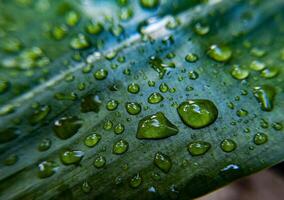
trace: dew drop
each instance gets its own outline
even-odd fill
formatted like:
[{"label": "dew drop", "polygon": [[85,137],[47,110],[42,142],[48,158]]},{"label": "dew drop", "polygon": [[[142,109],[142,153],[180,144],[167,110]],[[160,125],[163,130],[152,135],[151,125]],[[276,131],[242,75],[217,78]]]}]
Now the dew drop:
[{"label": "dew drop", "polygon": [[243,80],[247,78],[248,78],[248,77],[250,74],[251,73],[247,70],[240,67],[236,65],[234,65],[231,72],[232,77],[238,80]]},{"label": "dew drop", "polygon": [[97,145],[101,139],[101,135],[97,134],[98,133],[94,133],[90,135],[89,135],[85,138],[84,143],[87,147],[93,147]]},{"label": "dew drop", "polygon": [[106,162],[106,161],[105,157],[100,155],[101,156],[97,156],[94,161],[94,163],[93,163],[95,167],[99,169],[99,168],[103,168],[105,166]]},{"label": "dew drop", "polygon": [[220,46],[213,44],[215,45],[211,45],[207,53],[208,53],[209,57],[216,61],[221,62],[225,62],[229,60],[232,56],[232,51],[229,47],[225,46]]},{"label": "dew drop", "polygon": [[92,186],[87,182],[89,181],[84,181],[81,187],[81,188],[84,193],[90,193],[92,189]]},{"label": "dew drop", "polygon": [[55,121],[53,126],[53,130],[57,136],[61,139],[67,139],[71,137],[76,134],[81,127],[82,125],[82,121],[78,118],[74,116],[70,116],[68,117],[63,117]]},{"label": "dew drop", "polygon": [[81,50],[89,48],[91,45],[89,40],[86,36],[82,34],[78,34],[77,36],[72,38],[70,42],[70,47],[75,50]]},{"label": "dew drop", "polygon": [[42,152],[42,151],[46,151],[50,148],[52,143],[50,139],[46,138],[42,140],[41,140],[40,144],[39,142],[37,149],[38,147],[38,150]]},{"label": "dew drop", "polygon": [[96,80],[102,80],[106,79],[108,75],[108,71],[104,69],[100,69],[98,70],[93,74]]},{"label": "dew drop", "polygon": [[51,106],[47,105],[42,105],[44,106],[41,106],[35,110],[33,114],[30,116],[29,120],[30,124],[34,125],[38,123],[43,121],[47,116],[50,112],[51,110]]},{"label": "dew drop", "polygon": [[172,162],[169,156],[167,156],[167,155],[160,152],[157,152],[155,155],[154,159],[154,163],[159,169],[165,173],[168,173],[170,170],[172,166]]},{"label": "dew drop", "polygon": [[253,93],[256,98],[260,104],[261,105],[261,109],[265,111],[272,111],[273,107],[273,103],[276,93],[276,91],[274,87],[268,85],[264,85],[262,86],[258,86],[253,88]]},{"label": "dew drop", "polygon": [[260,145],[265,144],[268,140],[268,136],[264,133],[259,133],[255,134],[254,138],[254,142],[256,145]]},{"label": "dew drop", "polygon": [[138,173],[132,177],[129,182],[130,186],[130,187],[135,188],[139,187],[142,183],[143,180],[141,175],[139,174],[141,173]]},{"label": "dew drop", "polygon": [[158,0],[140,0],[140,5],[144,8],[149,9],[153,9],[158,7],[160,3],[160,1]]},{"label": "dew drop", "polygon": [[226,139],[222,141],[220,145],[220,146],[223,151],[228,153],[234,151],[236,149],[237,145],[233,140],[230,139]]},{"label": "dew drop", "polygon": [[198,156],[203,155],[211,148],[211,144],[207,142],[201,141],[197,141],[189,143],[188,148],[189,153],[193,156]]},{"label": "dew drop", "polygon": [[199,59],[197,55],[193,53],[190,53],[185,56],[185,60],[190,63],[194,63],[195,62]]},{"label": "dew drop", "polygon": [[140,120],[138,125],[136,137],[139,139],[161,139],[169,137],[177,134],[179,130],[176,126],[169,121],[162,112],[158,112],[158,113],[151,115],[147,116]]},{"label": "dew drop", "polygon": [[179,115],[183,122],[187,125],[192,128],[202,128],[208,126],[214,122],[217,119],[218,115],[218,110],[214,103],[212,101],[204,99],[196,99],[194,100],[189,100],[181,103],[177,109]]},{"label": "dew drop", "polygon": [[132,83],[128,85],[128,92],[133,94],[137,94],[140,90],[140,86],[136,83]]},{"label": "dew drop", "polygon": [[122,140],[117,141],[113,146],[113,153],[119,155],[125,153],[128,149],[129,145],[127,141],[120,139]]},{"label": "dew drop", "polygon": [[140,113],[141,111],[141,105],[139,103],[133,102],[127,102],[125,105],[125,107],[127,111],[130,115],[136,115]]},{"label": "dew drop", "polygon": [[151,94],[150,95],[148,98],[148,103],[153,104],[157,104],[161,102],[164,98],[160,93],[155,92]]},{"label": "dew drop", "polygon": [[118,124],[114,127],[114,133],[117,134],[122,134],[124,132],[125,128],[123,124],[120,123]]},{"label": "dew drop", "polygon": [[58,172],[59,166],[55,162],[51,161],[44,161],[39,164],[38,165],[38,177],[41,178],[46,178],[51,176],[56,173],[57,170]]},{"label": "dew drop", "polygon": [[81,112],[85,113],[90,112],[95,112],[95,113],[99,112],[101,104],[102,104],[102,102],[99,96],[97,95],[87,94],[89,95],[84,96],[81,101]]},{"label": "dew drop", "polygon": [[119,104],[119,102],[115,100],[111,100],[109,101],[108,101],[106,106],[107,110],[112,111],[116,110]]},{"label": "dew drop", "polygon": [[61,152],[60,159],[64,165],[79,164],[82,159],[84,156],[84,152],[75,150],[72,151],[68,150],[66,151],[62,153]]}]

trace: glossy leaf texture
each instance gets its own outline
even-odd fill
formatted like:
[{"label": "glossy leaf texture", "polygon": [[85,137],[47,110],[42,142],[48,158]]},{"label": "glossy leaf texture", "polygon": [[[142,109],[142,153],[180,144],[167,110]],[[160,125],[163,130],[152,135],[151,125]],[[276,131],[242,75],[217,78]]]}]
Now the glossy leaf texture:
[{"label": "glossy leaf texture", "polygon": [[283,70],[284,60],[284,17],[283,13],[284,5],[283,0],[236,0],[226,1],[222,0],[192,1],[126,0],[110,1],[100,0],[62,1],[40,0],[1,0],[0,5],[0,176],[0,199],[189,199],[198,197],[233,181],[278,163],[284,160],[283,142],[284,84]]}]

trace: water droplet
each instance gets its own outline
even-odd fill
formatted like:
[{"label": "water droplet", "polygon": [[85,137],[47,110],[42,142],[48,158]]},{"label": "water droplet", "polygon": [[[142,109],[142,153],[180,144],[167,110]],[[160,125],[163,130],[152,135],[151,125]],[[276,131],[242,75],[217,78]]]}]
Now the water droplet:
[{"label": "water droplet", "polygon": [[6,128],[8,129],[1,130],[0,133],[0,144],[7,143],[15,139],[19,136],[20,132],[18,129],[12,128]]},{"label": "water droplet", "polygon": [[63,117],[59,119],[54,122],[53,130],[57,136],[61,139],[67,139],[71,137],[76,134],[81,127],[82,125],[82,121],[78,118],[74,116],[70,116],[68,117]]},{"label": "water droplet", "polygon": [[143,180],[140,174],[138,173],[131,178],[129,183],[132,188],[136,188],[140,186]]},{"label": "water droplet", "polygon": [[255,71],[259,71],[263,70],[266,66],[265,63],[262,62],[257,60],[253,60],[255,61],[252,61],[250,65],[250,69],[254,70]]},{"label": "water droplet", "polygon": [[132,83],[128,85],[128,92],[133,94],[137,94],[140,90],[140,86],[139,85],[135,83]]},{"label": "water droplet", "polygon": [[101,156],[97,156],[94,161],[94,163],[93,163],[96,168],[103,168],[105,166],[106,162],[106,161],[105,157],[100,155]]},{"label": "water droplet", "polygon": [[159,0],[140,0],[140,5],[144,8],[149,9],[153,9],[159,6],[160,2]]},{"label": "water droplet", "polygon": [[169,121],[162,112],[158,112],[158,113],[151,115],[147,116],[140,120],[138,125],[136,138],[140,139],[161,139],[169,137],[177,134],[179,130],[176,126]]},{"label": "water droplet", "polygon": [[99,112],[100,108],[100,106],[102,103],[102,102],[99,96],[97,95],[87,94],[89,95],[84,96],[81,101],[81,112],[85,113],[90,112],[97,112],[95,113]]},{"label": "water droplet", "polygon": [[64,93],[58,92],[59,93],[55,93],[54,98],[58,100],[68,100],[75,101],[77,98],[77,94],[73,92],[68,93]]},{"label": "water droplet", "polygon": [[256,98],[260,104],[261,105],[261,109],[265,111],[272,111],[273,107],[273,103],[276,93],[275,88],[271,86],[267,85],[262,85],[264,86],[258,86],[253,88],[253,93]]},{"label": "water droplet", "polygon": [[169,88],[167,84],[165,83],[161,83],[159,87],[160,92],[165,93],[169,90]]},{"label": "water droplet", "polygon": [[98,133],[94,133],[92,134],[87,136],[84,141],[84,144],[89,147],[93,147],[97,145],[101,139],[101,135],[97,134]]},{"label": "water droplet", "polygon": [[191,71],[187,73],[189,74],[188,75],[189,79],[194,80],[196,80],[199,76],[199,74],[195,71]]},{"label": "water droplet", "polygon": [[56,162],[50,161],[45,161],[41,162],[38,166],[38,174],[39,178],[46,178],[52,176],[59,168],[58,164],[54,163]]},{"label": "water droplet", "polygon": [[254,143],[257,145],[261,145],[267,142],[268,140],[268,136],[264,133],[257,133],[256,135],[255,133],[254,139]]},{"label": "water droplet", "polygon": [[150,95],[148,98],[148,103],[153,104],[157,104],[161,102],[164,98],[163,97],[160,93],[155,92],[151,94]]},{"label": "water droplet", "polygon": [[276,77],[279,73],[279,70],[278,69],[274,67],[269,67],[271,68],[267,68],[263,70],[262,69],[260,76],[264,78],[268,79]]},{"label": "water droplet", "polygon": [[232,51],[229,47],[225,46],[211,45],[207,53],[208,53],[209,57],[216,61],[221,62],[225,62],[229,60],[232,56]]},{"label": "water droplet", "polygon": [[61,152],[60,158],[63,164],[67,165],[76,164],[80,163],[80,162],[82,159],[84,155],[84,152],[75,150],[72,151],[68,150],[66,151],[62,153]]},{"label": "water droplet", "polygon": [[87,182],[89,181],[84,181],[81,187],[81,188],[84,193],[88,193],[92,190],[92,186]]},{"label": "water droplet", "polygon": [[279,122],[275,122],[272,124],[272,128],[277,131],[278,131],[282,130],[283,126],[280,122],[278,123]]},{"label": "water droplet", "polygon": [[166,64],[158,57],[154,56],[151,56],[150,59],[149,63],[153,69],[157,72],[158,72],[160,80],[161,79],[162,79],[166,73],[170,68],[175,68],[175,67],[174,63],[170,63]]},{"label": "water droplet", "polygon": [[194,27],[194,30],[197,34],[202,36],[208,34],[209,30],[210,32],[210,27],[207,25],[202,24],[200,23],[196,23]]},{"label": "water droplet", "polygon": [[106,130],[111,130],[113,126],[113,125],[112,121],[108,120],[106,120],[103,126],[103,129]]},{"label": "water droplet", "polygon": [[248,115],[248,111],[244,109],[239,109],[239,111],[238,109],[236,113],[238,117],[244,117]]},{"label": "water droplet", "polygon": [[193,53],[190,53],[185,56],[185,60],[188,62],[193,63],[197,61],[199,59],[197,55]]},{"label": "water droplet", "polygon": [[165,173],[168,173],[170,170],[172,166],[172,162],[169,156],[167,156],[167,155],[160,152],[157,152],[155,155],[154,159],[154,163],[159,169]]},{"label": "water droplet", "polygon": [[232,77],[238,80],[242,80],[247,78],[250,74],[251,73],[247,70],[240,67],[236,65],[234,65],[231,72]]},{"label": "water droplet", "polygon": [[252,48],[250,52],[251,54],[252,55],[256,57],[260,58],[266,55],[266,51],[263,49],[257,48],[259,47],[256,47]]},{"label": "water droplet", "polygon": [[98,22],[92,22],[88,24],[87,24],[85,28],[86,32],[90,34],[96,35],[100,34],[103,30],[104,28],[102,24]]},{"label": "water droplet", "polygon": [[120,139],[122,140],[117,141],[113,146],[113,153],[119,155],[125,153],[128,149],[129,145],[127,141]]},{"label": "water droplet", "polygon": [[44,105],[42,106],[41,106],[35,110],[33,114],[30,116],[29,120],[30,124],[34,125],[38,123],[43,121],[47,116],[50,112],[51,111],[51,107],[48,105]]},{"label": "water droplet", "polygon": [[46,151],[50,148],[51,144],[52,143],[50,139],[46,138],[42,140],[41,141],[38,145],[38,150],[41,151]]},{"label": "water droplet", "polygon": [[226,153],[234,151],[236,149],[237,145],[233,140],[229,139],[226,139],[222,141],[220,145],[222,150],[225,152],[228,152]]},{"label": "water droplet", "polygon": [[5,80],[0,79],[0,95],[5,93],[9,90],[10,86],[10,82]]},{"label": "water droplet", "polygon": [[141,111],[141,105],[139,103],[133,102],[127,102],[125,105],[125,107],[127,111],[130,115],[136,115],[140,113]]},{"label": "water droplet", "polygon": [[17,155],[16,154],[12,154],[10,155],[4,159],[3,164],[7,166],[10,166],[15,164],[18,160],[19,159]]},{"label": "water droplet", "polygon": [[114,133],[117,134],[122,134],[124,132],[125,128],[123,124],[120,123],[118,124],[114,127]]},{"label": "water droplet", "polygon": [[218,110],[214,103],[212,101],[204,99],[196,99],[194,100],[189,100],[182,103],[181,103],[177,109],[180,117],[185,124],[192,128],[202,128],[208,126],[214,122],[217,119],[218,115]]},{"label": "water droplet", "polygon": [[197,141],[189,143],[188,148],[189,153],[193,156],[198,156],[203,155],[211,148],[211,144],[207,142],[201,141]]},{"label": "water droplet", "polygon": [[68,27],[64,25],[59,25],[61,26],[55,26],[51,31],[51,33],[52,37],[56,40],[61,40],[67,35],[68,31]]},{"label": "water droplet", "polygon": [[116,110],[119,104],[119,102],[115,100],[110,100],[109,102],[108,100],[106,107],[109,111],[113,111]]},{"label": "water droplet", "polygon": [[75,50],[82,50],[90,47],[91,45],[89,40],[86,36],[82,34],[78,34],[77,36],[72,38],[70,42],[70,47]]},{"label": "water droplet", "polygon": [[108,75],[108,71],[104,69],[101,69],[97,70],[94,74],[95,79],[98,80],[102,80],[106,79]]}]

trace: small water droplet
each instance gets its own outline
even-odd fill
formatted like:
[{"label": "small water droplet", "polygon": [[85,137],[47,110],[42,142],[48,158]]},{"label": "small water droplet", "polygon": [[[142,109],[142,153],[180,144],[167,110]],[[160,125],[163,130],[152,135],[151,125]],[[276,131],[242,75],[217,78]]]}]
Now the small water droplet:
[{"label": "small water droplet", "polygon": [[108,71],[104,69],[101,69],[97,70],[94,74],[95,79],[98,80],[102,80],[106,79],[108,75]]},{"label": "small water droplet", "polygon": [[70,47],[75,50],[81,50],[89,48],[91,45],[89,40],[86,36],[82,34],[78,34],[77,36],[72,38],[70,42]]},{"label": "small water droplet", "polygon": [[132,188],[136,188],[140,186],[141,185],[143,180],[141,175],[139,174],[141,173],[138,173],[132,177],[129,182],[129,183]]},{"label": "small water droplet", "polygon": [[50,139],[46,138],[42,140],[41,141],[38,145],[38,150],[41,151],[46,151],[50,148],[51,144],[52,143]]},{"label": "small water droplet", "polygon": [[141,111],[141,105],[135,102],[127,102],[125,105],[125,107],[127,111],[130,115],[136,115],[140,113]]},{"label": "small water droplet", "polygon": [[92,191],[92,186],[87,182],[89,181],[84,181],[81,187],[82,191],[85,193],[90,193],[91,189]]},{"label": "small water droplet", "polygon": [[122,134],[124,132],[125,128],[123,124],[120,123],[118,124],[114,127],[114,133],[117,134]]},{"label": "small water droplet", "polygon": [[44,161],[39,164],[38,165],[38,174],[39,178],[46,178],[51,176],[58,171],[59,167],[55,162],[51,161]]},{"label": "small water droplet", "polygon": [[221,62],[225,62],[229,60],[232,56],[232,51],[229,47],[225,46],[220,46],[213,44],[215,45],[211,45],[207,53],[208,53],[209,57],[216,61]]},{"label": "small water droplet", "polygon": [[140,0],[140,5],[144,8],[149,9],[153,9],[158,7],[160,3],[160,0]]},{"label": "small water droplet", "polygon": [[41,106],[35,110],[33,114],[30,116],[29,120],[30,124],[34,125],[38,123],[43,121],[47,116],[50,112],[51,110],[51,106],[47,105],[42,105],[44,106]]},{"label": "small water droplet", "polygon": [[274,87],[268,85],[264,85],[262,86],[258,86],[253,88],[253,93],[256,98],[260,104],[261,105],[261,109],[265,111],[272,111],[273,107],[273,103],[276,93],[276,91]]},{"label": "small water droplet", "polygon": [[60,158],[63,164],[67,165],[76,164],[80,163],[80,162],[82,159],[84,155],[84,152],[75,150],[72,151],[68,150],[61,153]]},{"label": "small water droplet", "polygon": [[155,92],[151,94],[150,95],[148,98],[148,103],[153,104],[157,104],[161,102],[164,98],[160,93]]},{"label": "small water droplet", "polygon": [[106,106],[107,110],[112,111],[116,110],[119,104],[119,102],[115,100],[111,100],[109,101],[108,101]]},{"label": "small water droplet", "polygon": [[197,61],[199,59],[197,55],[193,53],[190,53],[185,56],[185,60],[188,62],[193,63]]},{"label": "small water droplet", "polygon": [[242,80],[248,78],[248,77],[250,74],[250,72],[248,70],[244,69],[237,65],[234,65],[231,72],[232,77],[238,80]]},{"label": "small water droplet", "polygon": [[96,168],[103,168],[105,166],[106,162],[106,161],[105,157],[100,155],[101,156],[97,156],[94,161],[94,163],[93,163]]},{"label": "small water droplet", "polygon": [[257,145],[261,145],[267,142],[268,140],[268,136],[264,133],[257,133],[256,135],[255,133],[254,139],[254,143]]},{"label": "small water droplet", "polygon": [[53,126],[53,130],[57,136],[61,139],[67,139],[71,137],[76,134],[81,127],[82,125],[82,121],[78,118],[74,116],[70,116],[68,117],[63,117],[55,121]]},{"label": "small water droplet", "polygon": [[97,145],[101,139],[101,135],[97,134],[98,133],[94,133],[92,134],[87,136],[84,141],[84,144],[89,147],[93,147]]},{"label": "small water droplet", "polygon": [[128,149],[129,145],[127,141],[120,139],[122,140],[117,141],[113,146],[113,153],[119,155],[125,153]]},{"label": "small water droplet", "polygon": [[211,144],[207,142],[201,141],[197,141],[189,143],[188,148],[189,153],[193,156],[198,156],[203,155],[211,148]]},{"label": "small water droplet", "polygon": [[137,94],[140,90],[140,86],[136,83],[132,83],[128,85],[128,92],[133,94]]},{"label": "small water droplet", "polygon": [[155,155],[154,159],[154,163],[159,169],[165,173],[168,173],[170,170],[172,166],[172,162],[169,156],[167,156],[167,155],[160,152],[157,152]]},{"label": "small water droplet", "polygon": [[220,145],[222,150],[225,152],[229,153],[230,152],[234,151],[236,149],[237,145],[233,140],[229,139],[226,139],[222,141]]}]

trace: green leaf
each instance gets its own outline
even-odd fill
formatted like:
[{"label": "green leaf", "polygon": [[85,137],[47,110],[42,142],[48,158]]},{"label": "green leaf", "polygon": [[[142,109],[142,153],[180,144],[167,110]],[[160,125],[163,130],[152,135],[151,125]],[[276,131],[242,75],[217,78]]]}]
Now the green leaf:
[{"label": "green leaf", "polygon": [[0,199],[186,199],[198,197],[233,181],[278,163],[284,160],[283,142],[284,84],[283,74],[284,56],[283,44],[284,4],[282,0],[240,0],[224,1],[208,0],[146,1],[108,0],[55,1],[47,0],[2,0],[0,4],[0,98]]}]

